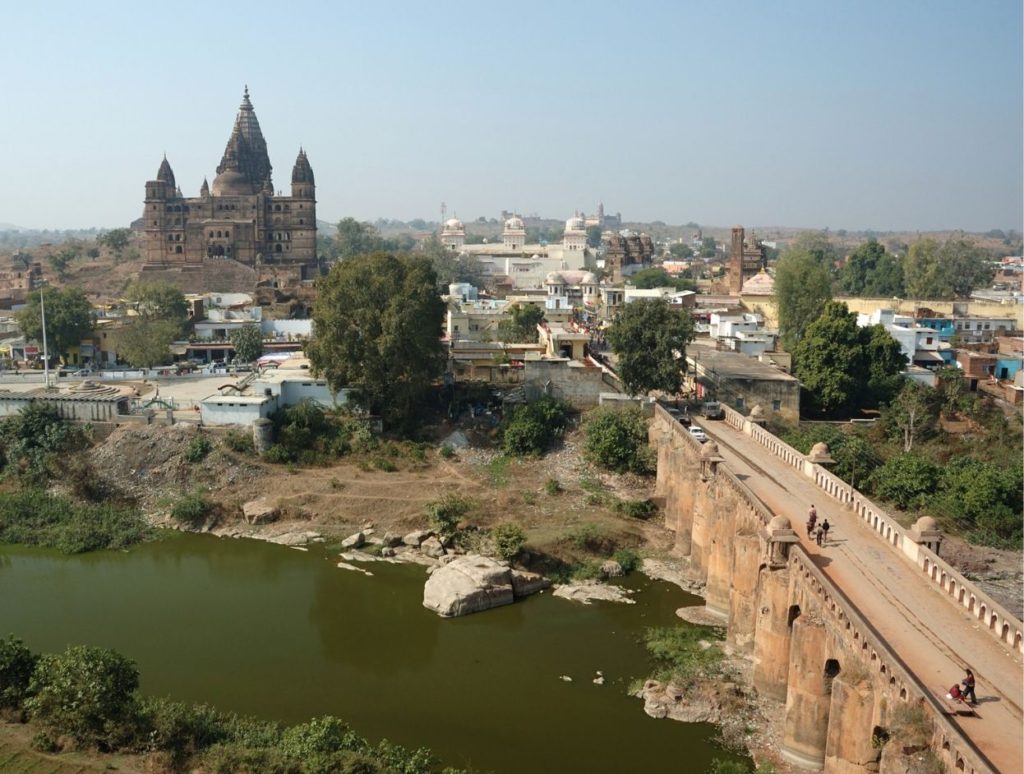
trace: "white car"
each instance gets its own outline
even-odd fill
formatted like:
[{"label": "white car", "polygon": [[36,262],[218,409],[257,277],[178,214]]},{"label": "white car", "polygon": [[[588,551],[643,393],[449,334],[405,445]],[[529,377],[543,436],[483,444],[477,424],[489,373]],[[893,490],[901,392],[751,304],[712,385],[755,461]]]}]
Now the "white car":
[{"label": "white car", "polygon": [[688,427],[688,431],[692,437],[701,443],[705,443],[708,439],[708,437],[702,428],[695,426]]}]

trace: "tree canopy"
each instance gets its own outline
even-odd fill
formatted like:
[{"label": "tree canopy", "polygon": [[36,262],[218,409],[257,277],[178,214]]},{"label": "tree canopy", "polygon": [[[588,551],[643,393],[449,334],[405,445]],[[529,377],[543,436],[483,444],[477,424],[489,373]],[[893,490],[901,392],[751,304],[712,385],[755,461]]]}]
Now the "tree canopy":
[{"label": "tree canopy", "polygon": [[442,244],[436,234],[430,236],[421,243],[415,252],[424,255],[429,259],[436,274],[439,287],[443,288],[452,283],[466,282],[480,288],[484,281],[484,270],[478,259],[471,255],[458,253]]},{"label": "tree canopy", "polygon": [[247,363],[255,362],[263,353],[263,336],[259,325],[247,325],[230,331],[229,337],[234,348],[237,360]]},{"label": "tree canopy", "polygon": [[663,287],[671,287],[677,290],[696,290],[696,284],[692,280],[670,276],[663,267],[656,266],[643,269],[633,274],[630,280],[635,287],[645,289]]},{"label": "tree canopy", "polygon": [[905,296],[904,272],[902,259],[890,253],[876,239],[872,238],[857,247],[848,258],[838,277],[839,285],[843,293],[852,296],[877,297]]},{"label": "tree canopy", "polygon": [[183,294],[177,287],[166,281],[134,282],[126,291],[126,301],[133,306],[137,314],[115,333],[115,344],[118,356],[133,366],[149,368],[166,362],[170,356],[169,348],[172,342],[184,333],[187,323],[187,304]]},{"label": "tree canopy", "polygon": [[408,426],[414,424],[429,388],[442,373],[445,360],[441,337],[445,307],[436,290],[436,275],[427,258],[376,253],[371,255],[353,257],[337,264],[318,283],[319,294],[313,317],[315,338],[307,344],[306,350],[315,371],[325,376],[333,389],[353,387],[355,402],[366,410],[381,415],[387,422]]},{"label": "tree canopy", "polygon": [[537,326],[544,318],[544,310],[537,305],[528,303],[529,304],[514,304],[509,311],[509,317],[499,322],[498,333],[500,340],[507,343],[537,343]]},{"label": "tree canopy", "polygon": [[777,261],[774,288],[777,300],[781,341],[787,350],[792,350],[801,339],[808,325],[818,318],[832,296],[831,264],[834,259],[834,249],[826,239],[815,234],[806,234],[799,237]]},{"label": "tree canopy", "polygon": [[693,257],[694,253],[693,249],[690,246],[683,242],[676,242],[669,247],[669,252],[675,259],[687,259]]},{"label": "tree canopy", "polygon": [[994,274],[994,269],[985,250],[966,240],[952,238],[941,244],[932,239],[924,239],[912,244],[904,262],[906,293],[909,297],[917,299],[948,299],[969,297],[971,292],[990,283]]},{"label": "tree canopy", "polygon": [[[58,289],[47,287],[41,291],[45,300],[45,306],[47,345],[52,358],[56,356],[62,356],[72,347],[77,345],[91,333],[93,324],[92,307],[83,290],[76,287],[69,287]],[[40,294],[34,292],[29,295],[25,308],[16,314],[16,318],[19,326],[26,338],[42,342],[42,324],[40,308]]]},{"label": "tree canopy", "polygon": [[692,340],[694,333],[693,319],[687,310],[675,311],[664,299],[641,299],[622,306],[607,334],[607,339],[618,358],[618,373],[630,394],[642,394],[654,389],[670,393],[678,393],[682,383],[682,369],[685,365],[685,347]]},{"label": "tree canopy", "polygon": [[149,282],[134,282],[126,291],[126,299],[135,309],[139,319],[155,319],[171,321],[183,330],[188,318],[188,305],[182,292],[174,285],[166,281],[160,280]]},{"label": "tree canopy", "polygon": [[857,327],[856,314],[850,312],[845,303],[829,301],[818,318],[807,326],[805,334],[793,350],[794,371],[807,393],[809,408],[830,415],[851,412],[862,407],[873,407],[890,396],[906,363],[898,344],[882,326]]}]

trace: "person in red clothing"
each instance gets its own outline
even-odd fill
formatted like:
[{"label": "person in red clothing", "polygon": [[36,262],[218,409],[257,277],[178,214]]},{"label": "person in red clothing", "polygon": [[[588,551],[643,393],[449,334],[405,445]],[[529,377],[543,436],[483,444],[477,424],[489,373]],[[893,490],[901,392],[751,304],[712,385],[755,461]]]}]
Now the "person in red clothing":
[{"label": "person in red clothing", "polygon": [[972,705],[978,704],[975,692],[975,678],[971,669],[965,668],[966,676],[962,683],[963,687],[962,696],[964,700],[969,700]]}]

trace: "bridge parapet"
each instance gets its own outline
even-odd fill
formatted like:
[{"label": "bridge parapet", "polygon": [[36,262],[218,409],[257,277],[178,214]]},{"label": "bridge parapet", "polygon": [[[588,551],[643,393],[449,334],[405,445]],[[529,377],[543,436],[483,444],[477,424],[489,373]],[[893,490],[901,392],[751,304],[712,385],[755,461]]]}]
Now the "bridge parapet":
[{"label": "bridge parapet", "polygon": [[823,492],[851,510],[865,522],[888,546],[920,569],[923,580],[964,608],[981,623],[982,628],[1012,651],[1024,653],[1024,623],[942,559],[910,530],[903,527],[885,510],[853,487],[820,465],[809,463],[805,456],[770,432],[729,407],[723,406],[726,422],[732,427],[748,435],[775,457],[808,475]]},{"label": "bridge parapet", "polygon": [[940,705],[933,692],[918,679],[838,587],[822,573],[802,546],[794,546],[790,553],[790,569],[821,598],[821,614],[829,616],[841,631],[845,631],[845,640],[853,651],[860,650],[862,662],[876,671],[875,678],[887,686],[893,698],[909,703],[921,703],[928,707],[939,737],[934,747],[945,757],[949,769],[974,774],[997,771],[987,759],[946,715],[945,708]]}]

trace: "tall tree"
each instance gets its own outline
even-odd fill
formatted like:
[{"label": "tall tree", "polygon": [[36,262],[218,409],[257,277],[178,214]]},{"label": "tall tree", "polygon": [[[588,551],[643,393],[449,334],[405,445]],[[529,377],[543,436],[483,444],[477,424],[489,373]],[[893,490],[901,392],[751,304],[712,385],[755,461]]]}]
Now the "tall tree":
[{"label": "tall tree", "polygon": [[538,337],[537,326],[544,318],[544,310],[534,304],[514,304],[509,311],[509,317],[501,321],[498,326],[498,334],[501,341],[508,343],[536,343]]},{"label": "tall tree", "polygon": [[829,415],[851,412],[857,408],[877,405],[880,398],[893,390],[906,363],[897,343],[881,326],[858,328],[855,314],[850,312],[845,303],[829,301],[818,319],[808,325],[804,336],[793,350],[794,370],[807,394],[807,401],[814,410]]},{"label": "tall tree", "polygon": [[642,299],[625,305],[619,312],[607,334],[607,339],[618,359],[619,375],[630,394],[639,395],[655,389],[670,393],[680,392],[682,379],[682,369],[685,365],[685,347],[693,339],[694,331],[693,319],[688,311],[675,312],[664,299]]},{"label": "tall tree", "polygon": [[958,239],[951,239],[942,244],[932,239],[923,239],[911,245],[904,263],[906,294],[912,298],[937,300],[968,297],[973,290],[988,284],[994,275],[994,270],[985,251],[970,241]]},{"label": "tall tree", "polygon": [[432,234],[419,245],[416,252],[425,256],[430,260],[438,279],[439,287],[444,288],[451,283],[466,282],[478,287],[482,286],[484,282],[484,270],[478,259],[471,255],[458,253],[442,244],[436,234]]},{"label": "tall tree", "polygon": [[587,226],[586,232],[587,236],[587,246],[592,249],[597,249],[601,246],[602,236],[602,229],[600,225]]},{"label": "tall tree", "polygon": [[940,396],[936,390],[918,382],[908,380],[899,393],[882,415],[884,423],[891,433],[901,438],[903,451],[907,454],[913,450],[915,442],[926,438],[936,430],[938,420]]},{"label": "tall tree", "polygon": [[179,333],[184,331],[188,316],[188,305],[182,292],[175,285],[163,280],[147,282],[133,282],[126,292],[126,301],[133,306],[140,320],[164,320],[176,324]]},{"label": "tall tree", "polygon": [[427,258],[420,256],[394,256],[383,252],[364,256],[356,256],[337,264],[318,283],[319,294],[313,317],[315,337],[306,348],[314,369],[325,376],[333,388],[354,387],[356,402],[368,411],[382,415],[387,422],[408,427],[415,424],[427,391],[443,371],[445,358],[441,338],[445,307],[436,289],[436,276]]},{"label": "tall tree", "polygon": [[694,253],[690,246],[683,242],[676,242],[670,246],[669,251],[673,258],[680,259],[687,259],[693,257]]},{"label": "tall tree", "polygon": [[125,325],[114,333],[114,343],[118,358],[135,367],[149,368],[166,363],[170,358],[170,346],[180,333],[180,326],[172,320],[156,318],[139,318]]},{"label": "tall tree", "polygon": [[[886,273],[891,273],[893,261],[885,261],[887,254],[884,246],[872,238],[857,247],[850,255],[838,275],[839,286],[844,294],[856,296],[876,295],[880,285],[892,284],[892,278],[887,276],[884,283],[880,283],[877,276],[884,261]],[[901,295],[895,287],[891,292],[882,292],[886,296]],[[898,283],[902,287],[902,275]]]},{"label": "tall tree", "polygon": [[247,363],[255,362],[262,354],[263,348],[263,338],[260,326],[254,324],[231,330],[229,337],[234,348],[237,360]]},{"label": "tall tree", "polygon": [[335,238],[337,247],[337,257],[343,260],[359,255],[371,253],[385,249],[384,241],[377,230],[372,224],[358,221],[351,217],[347,217],[340,220],[337,226],[337,233]]},{"label": "tall tree", "polygon": [[[91,333],[93,324],[92,307],[83,291],[76,287],[57,289],[47,287],[41,291],[45,301],[46,331],[48,348],[52,358],[56,356],[63,356],[72,346],[76,346]],[[16,314],[16,320],[25,337],[42,343],[43,331],[40,309],[40,293],[33,292],[29,296],[25,308]]]},{"label": "tall tree", "polygon": [[802,338],[808,325],[820,316],[826,304],[832,297],[831,264],[835,257],[834,250],[828,241],[814,234],[799,236],[793,246],[782,255],[777,262],[774,286],[778,307],[780,334],[784,347],[791,351]]},{"label": "tall tree", "polygon": [[97,242],[107,247],[116,254],[119,258],[130,242],[131,233],[130,229],[124,228],[118,228],[106,232],[97,237]]}]

